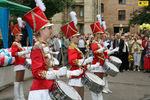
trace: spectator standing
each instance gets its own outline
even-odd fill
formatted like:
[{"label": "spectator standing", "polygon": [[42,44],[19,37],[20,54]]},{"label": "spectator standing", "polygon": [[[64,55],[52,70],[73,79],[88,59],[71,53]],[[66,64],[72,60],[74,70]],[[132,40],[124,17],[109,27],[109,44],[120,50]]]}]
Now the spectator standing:
[{"label": "spectator standing", "polygon": [[147,41],[145,45],[146,45],[145,48],[146,46],[145,51],[146,49],[145,59],[144,68],[144,72],[146,72],[146,70],[150,70],[150,36],[149,39]]},{"label": "spectator standing", "polygon": [[142,41],[140,40],[138,35],[135,37],[134,37],[133,41],[131,43],[131,52],[133,53],[134,61],[134,67],[133,71],[136,71],[136,66],[139,72],[140,70],[140,65],[141,57],[141,53]]},{"label": "spectator standing", "polygon": [[86,46],[85,41],[83,35],[82,36],[81,34],[80,39],[78,43],[78,48],[79,46],[80,51],[82,51],[82,52],[85,56],[86,51],[85,53]]},{"label": "spectator standing", "polygon": [[[116,33],[115,38],[116,38],[113,42],[113,49],[116,49],[114,48],[119,47],[119,51],[114,54],[116,55],[113,55],[119,58],[123,61],[122,52],[124,45],[124,40],[122,40],[120,34],[118,33]],[[121,64],[120,69],[119,67],[120,72],[123,72],[123,64]]]}]

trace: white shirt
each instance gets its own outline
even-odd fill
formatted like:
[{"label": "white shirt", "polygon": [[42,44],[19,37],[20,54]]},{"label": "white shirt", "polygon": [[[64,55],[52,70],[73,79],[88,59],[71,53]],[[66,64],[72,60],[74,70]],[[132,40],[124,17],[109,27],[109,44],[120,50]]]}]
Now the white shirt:
[{"label": "white shirt", "polygon": [[80,39],[78,45],[79,48],[85,48],[85,41],[82,39]]},{"label": "white shirt", "polygon": [[60,49],[62,47],[61,40],[62,39],[58,39]]}]

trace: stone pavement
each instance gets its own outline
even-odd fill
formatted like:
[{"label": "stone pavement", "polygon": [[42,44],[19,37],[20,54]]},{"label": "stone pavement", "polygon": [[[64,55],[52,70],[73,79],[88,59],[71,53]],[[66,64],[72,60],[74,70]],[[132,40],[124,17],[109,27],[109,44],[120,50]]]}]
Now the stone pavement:
[{"label": "stone pavement", "polygon": [[[131,71],[127,72],[124,72],[120,73],[115,77],[108,77],[109,81],[109,85],[110,89],[114,92],[111,94],[103,94],[104,98],[104,100],[150,100],[150,73],[136,72]],[[12,85],[7,88],[1,91],[0,92],[0,100],[13,100],[13,85]],[[27,98],[29,90],[30,87],[32,83],[32,79],[25,81],[24,89],[26,98]],[[90,92],[86,89],[85,90],[85,99],[83,100],[91,100]]]}]

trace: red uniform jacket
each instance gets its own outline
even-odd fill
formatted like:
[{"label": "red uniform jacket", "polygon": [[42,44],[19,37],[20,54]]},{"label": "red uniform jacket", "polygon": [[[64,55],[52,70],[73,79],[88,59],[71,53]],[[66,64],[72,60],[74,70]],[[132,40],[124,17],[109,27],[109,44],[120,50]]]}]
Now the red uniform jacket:
[{"label": "red uniform jacket", "polygon": [[25,61],[25,57],[23,56],[19,57],[18,55],[17,57],[17,53],[23,51],[23,49],[20,42],[16,41],[14,41],[12,45],[12,51],[11,49],[12,55],[11,53],[12,57],[15,57],[15,61],[14,65],[24,65]]},{"label": "red uniform jacket", "polygon": [[[99,53],[97,52],[98,49],[101,49],[103,47],[103,44],[100,43],[99,45],[100,45],[99,47],[98,44],[94,42],[93,43],[91,43],[92,54],[93,53],[94,57],[92,64],[96,64],[97,62],[100,62],[100,65],[103,66],[105,59],[108,59],[108,55],[107,55],[107,52],[104,51],[103,53]],[[101,47],[100,46],[101,46]]]},{"label": "red uniform jacket", "polygon": [[[75,70],[80,69],[79,65],[78,64],[78,60],[83,58],[83,54],[82,53],[77,46],[78,45],[73,44],[75,43],[70,43],[69,47],[68,48],[68,54],[69,64],[72,66],[70,70],[72,71]],[[83,73],[78,76],[72,76],[71,79],[76,78],[81,78],[84,74],[84,73],[86,70],[86,66],[82,66],[85,70],[84,69]]]},{"label": "red uniform jacket", "polygon": [[54,82],[54,80],[46,80],[46,74],[48,70],[48,68],[49,68],[45,62],[45,61],[42,50],[39,45],[41,44],[36,44],[36,42],[33,48],[32,47],[31,58],[32,62],[31,66],[33,77],[34,78],[33,83],[30,90],[36,90],[47,89],[51,90],[52,88],[52,86]]}]

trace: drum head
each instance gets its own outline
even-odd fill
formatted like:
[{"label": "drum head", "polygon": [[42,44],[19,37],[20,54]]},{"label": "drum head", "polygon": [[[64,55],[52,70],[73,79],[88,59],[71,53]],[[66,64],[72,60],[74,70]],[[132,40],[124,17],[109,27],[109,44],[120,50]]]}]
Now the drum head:
[{"label": "drum head", "polygon": [[119,72],[118,68],[113,64],[109,62],[106,62],[106,65],[111,69],[116,72]]},{"label": "drum head", "polygon": [[110,56],[110,59],[116,62],[121,63],[123,62],[119,59],[119,58],[114,56]]},{"label": "drum head", "polygon": [[73,87],[70,86],[65,83],[66,82],[61,81],[57,81],[59,88],[68,96],[74,100],[82,100],[80,96]]},{"label": "drum head", "polygon": [[89,79],[98,84],[102,86],[106,85],[105,84],[103,80],[96,75],[92,73],[86,72],[85,74],[87,75]]}]

